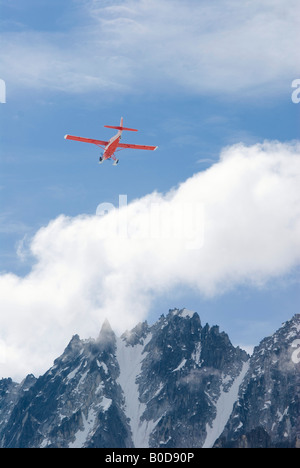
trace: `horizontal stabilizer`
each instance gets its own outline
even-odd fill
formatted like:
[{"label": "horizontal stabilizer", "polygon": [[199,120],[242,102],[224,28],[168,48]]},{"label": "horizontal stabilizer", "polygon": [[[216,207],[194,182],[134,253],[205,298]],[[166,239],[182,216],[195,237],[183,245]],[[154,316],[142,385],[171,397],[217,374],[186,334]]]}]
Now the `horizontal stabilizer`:
[{"label": "horizontal stabilizer", "polygon": [[120,126],[110,126],[106,125],[103,127],[110,128],[123,131],[139,131],[136,129],[128,128]]}]

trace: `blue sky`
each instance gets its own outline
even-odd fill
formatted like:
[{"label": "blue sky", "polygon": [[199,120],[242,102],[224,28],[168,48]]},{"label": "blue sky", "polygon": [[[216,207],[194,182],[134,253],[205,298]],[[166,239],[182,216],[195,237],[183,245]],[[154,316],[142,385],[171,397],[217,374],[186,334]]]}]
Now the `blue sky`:
[{"label": "blue sky", "polygon": [[[245,4],[232,0],[220,1],[134,0],[112,1],[88,0],[28,0],[0,1],[0,78],[6,82],[6,104],[0,104],[0,265],[3,289],[9,277],[22,287],[22,295],[16,285],[15,294],[22,296],[33,269],[39,270],[48,245],[34,255],[32,239],[62,214],[73,222],[81,215],[94,216],[98,205],[107,202],[118,206],[119,194],[126,194],[129,204],[156,191],[163,195],[178,188],[199,173],[212,181],[208,200],[222,194],[211,168],[219,164],[222,151],[236,144],[255,149],[266,140],[286,144],[299,139],[299,106],[291,101],[291,82],[298,77],[296,42],[299,9],[295,1],[255,1]],[[251,347],[299,310],[298,252],[294,251],[294,260],[285,261],[285,252],[259,283],[243,273],[227,287],[224,282],[207,294],[205,285],[194,280],[169,283],[161,271],[163,287],[147,295],[147,307],[128,321],[146,317],[151,322],[172,307],[185,307],[198,311],[203,322],[218,323],[235,343]],[[28,357],[23,371],[43,369],[74,333],[84,334],[100,328],[104,311],[99,312],[99,323],[87,310],[86,319],[92,326],[83,329],[69,317],[61,323],[56,318],[50,336],[55,336],[54,328],[64,328],[56,346],[45,347],[45,364],[32,357],[34,345],[23,349],[8,319],[2,319],[2,375],[8,374],[22,350]],[[119,165],[114,168],[110,162],[98,166],[99,150],[94,146],[64,140],[65,133],[108,140],[114,133],[103,125],[117,125],[122,115],[126,126],[138,128],[140,132],[123,135],[124,142],[160,146],[156,152],[121,151]],[[35,316],[26,315],[26,307],[16,313],[31,330]],[[47,334],[48,317],[38,328],[38,335],[43,342]],[[296,225],[299,220],[295,209],[289,222]],[[252,243],[250,235],[243,248],[251,250]],[[30,306],[31,292],[24,301]],[[291,242],[287,237],[286,243],[295,249]],[[160,261],[165,262],[162,250]],[[160,266],[151,264],[154,270]]]}]

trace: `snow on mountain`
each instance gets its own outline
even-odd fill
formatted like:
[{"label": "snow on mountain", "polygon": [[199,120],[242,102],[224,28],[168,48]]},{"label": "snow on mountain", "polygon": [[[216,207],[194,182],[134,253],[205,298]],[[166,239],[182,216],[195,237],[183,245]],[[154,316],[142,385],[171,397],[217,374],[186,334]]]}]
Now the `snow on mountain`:
[{"label": "snow on mountain", "polygon": [[133,443],[135,447],[147,447],[150,434],[153,428],[153,425],[141,419],[142,416],[146,408],[146,405],[140,401],[139,388],[137,378],[141,373],[142,367],[142,362],[144,358],[145,347],[152,337],[150,331],[145,339],[140,339],[142,341],[133,345],[127,342],[125,337],[117,340],[116,358],[120,369],[120,373],[117,380],[121,387],[122,388],[125,400],[124,410],[125,414],[130,421]]},{"label": "snow on mountain", "polygon": [[216,445],[223,447],[292,447],[299,446],[300,440],[300,360],[297,360],[296,355],[300,354],[300,314],[296,314],[290,321],[284,323],[277,332],[263,340],[255,349],[250,361],[249,369],[240,387],[238,398],[233,411],[221,436]]},{"label": "snow on mountain", "polygon": [[227,382],[227,376],[222,381],[221,392],[216,404],[216,415],[211,425],[207,424],[206,427],[206,438],[202,448],[212,448],[215,442],[222,433],[229,419],[233,409],[233,407],[237,399],[240,386],[247,372],[249,367],[249,363],[245,362],[239,375],[236,377],[229,390],[225,390]]},{"label": "snow on mountain", "polygon": [[[19,385],[6,378],[0,381],[0,447],[107,447],[112,448],[135,447],[160,447],[165,448],[226,446],[232,444],[241,445],[239,441],[246,437],[248,446],[259,442],[259,434],[253,440],[248,433],[259,426],[270,438],[269,444],[284,442],[291,445],[295,444],[297,417],[299,413],[299,383],[296,379],[297,357],[295,345],[299,332],[299,315],[295,317],[271,337],[265,339],[255,350],[251,358],[241,349],[232,345],[226,333],[220,331],[218,326],[202,326],[198,314],[186,309],[173,309],[151,326],[144,322],[117,338],[106,320],[97,340],[82,340],[75,334],[62,355],[55,362],[51,369],[38,379],[30,375]],[[265,415],[267,423],[261,418]],[[260,381],[260,387],[254,386]]]}]

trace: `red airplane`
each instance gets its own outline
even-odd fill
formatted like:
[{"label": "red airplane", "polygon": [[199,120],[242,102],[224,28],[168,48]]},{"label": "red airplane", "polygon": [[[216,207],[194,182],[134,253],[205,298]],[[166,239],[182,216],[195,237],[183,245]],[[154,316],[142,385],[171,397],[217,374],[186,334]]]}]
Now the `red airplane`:
[{"label": "red airplane", "polygon": [[158,146],[149,146],[129,144],[124,144],[120,143],[121,136],[123,131],[137,131],[139,130],[123,127],[123,116],[120,122],[120,126],[111,126],[105,125],[104,127],[108,128],[117,129],[119,132],[108,141],[104,141],[79,137],[70,135],[65,135],[64,139],[79,141],[94,144],[105,150],[99,158],[99,162],[102,163],[106,160],[112,158],[114,162],[113,165],[117,165],[119,161],[115,156],[115,152],[127,148],[147,150],[156,150]]}]

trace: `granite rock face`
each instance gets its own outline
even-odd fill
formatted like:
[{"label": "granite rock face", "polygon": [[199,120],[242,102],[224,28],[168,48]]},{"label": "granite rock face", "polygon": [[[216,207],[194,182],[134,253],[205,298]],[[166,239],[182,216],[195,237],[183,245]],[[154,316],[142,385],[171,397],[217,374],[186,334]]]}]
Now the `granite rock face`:
[{"label": "granite rock face", "polygon": [[296,314],[291,320],[287,322],[273,335],[264,339],[255,349],[250,361],[249,369],[240,388],[239,396],[231,416],[221,436],[215,446],[228,447],[294,447],[299,446],[300,436],[300,314]]},{"label": "granite rock face", "polygon": [[300,315],[296,315],[273,335],[263,340],[250,358],[245,351],[232,345],[227,334],[220,331],[218,326],[201,325],[199,314],[186,310],[173,309],[150,327],[145,321],[118,338],[106,320],[97,340],[81,340],[76,334],[61,356],[55,360],[53,367],[38,379],[30,375],[20,385],[4,378],[0,383],[0,448],[20,447],[116,448],[145,447],[169,448],[194,447],[271,447],[276,446],[293,447],[299,444],[299,409]]}]

